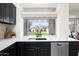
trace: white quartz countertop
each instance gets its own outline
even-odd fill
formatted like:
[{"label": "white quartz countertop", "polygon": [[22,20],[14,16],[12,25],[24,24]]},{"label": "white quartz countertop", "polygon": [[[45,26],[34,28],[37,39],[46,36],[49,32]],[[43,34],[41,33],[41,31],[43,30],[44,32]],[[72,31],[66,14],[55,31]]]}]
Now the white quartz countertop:
[{"label": "white quartz countertop", "polygon": [[0,51],[11,45],[16,42],[16,38],[9,38],[11,39],[6,39],[0,40]]},{"label": "white quartz countertop", "polygon": [[79,40],[73,38],[69,38],[69,41],[79,41]]},{"label": "white quartz countertop", "polygon": [[16,40],[19,42],[23,42],[21,41],[25,42],[23,41],[30,42],[45,42],[56,41],[56,36],[55,35],[51,36],[52,35],[48,36],[44,36],[40,37],[37,38],[46,38],[46,40],[36,40],[36,38],[38,37],[33,36],[25,36],[21,39],[23,40]]},{"label": "white quartz countertop", "polygon": [[37,37],[33,36],[25,36],[21,39],[18,39],[17,42],[47,42],[60,41],[79,41],[79,40],[71,38],[65,39],[58,39],[56,35],[48,35],[50,36],[46,36],[38,37],[39,38],[46,38],[46,40],[36,40]]},{"label": "white quartz countertop", "polygon": [[[79,40],[71,38],[69,38],[65,40],[66,39],[62,40],[60,38],[60,40],[56,38],[58,37],[54,36],[46,36],[42,37],[47,39],[45,40],[35,40],[36,37],[34,37],[30,36],[32,37],[27,36],[29,37],[26,36],[21,39],[19,39],[13,38],[0,40],[0,51],[6,48],[16,42],[50,42],[63,41],[61,42],[66,41],[79,41]],[[31,38],[33,39],[28,39]],[[40,38],[40,37],[39,36],[39,38]]]}]

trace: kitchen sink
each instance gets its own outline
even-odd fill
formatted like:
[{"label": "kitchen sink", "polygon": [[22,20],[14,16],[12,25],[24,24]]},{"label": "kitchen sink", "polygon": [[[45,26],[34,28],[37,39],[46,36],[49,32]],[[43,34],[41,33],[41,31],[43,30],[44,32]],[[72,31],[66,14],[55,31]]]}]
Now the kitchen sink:
[{"label": "kitchen sink", "polygon": [[36,40],[46,40],[46,38],[36,38]]},{"label": "kitchen sink", "polygon": [[29,40],[46,40],[46,38],[29,38]]}]

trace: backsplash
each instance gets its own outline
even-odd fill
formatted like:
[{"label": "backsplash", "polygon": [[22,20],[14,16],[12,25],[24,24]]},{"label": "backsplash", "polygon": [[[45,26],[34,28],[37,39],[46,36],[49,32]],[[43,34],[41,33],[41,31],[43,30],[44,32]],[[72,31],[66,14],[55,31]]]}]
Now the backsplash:
[{"label": "backsplash", "polygon": [[4,33],[7,26],[6,24],[0,24],[0,39],[3,39],[4,37]]},{"label": "backsplash", "polygon": [[4,33],[6,29],[6,27],[9,27],[9,30],[13,30],[14,26],[13,25],[1,24],[0,22],[0,40],[4,38]]}]

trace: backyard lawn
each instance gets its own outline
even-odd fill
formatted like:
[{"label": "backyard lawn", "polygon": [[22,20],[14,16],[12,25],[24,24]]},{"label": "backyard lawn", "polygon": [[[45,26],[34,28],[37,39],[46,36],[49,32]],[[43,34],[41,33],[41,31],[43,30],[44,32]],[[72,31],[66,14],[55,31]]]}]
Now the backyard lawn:
[{"label": "backyard lawn", "polygon": [[[28,35],[36,35],[37,32],[28,32]],[[46,32],[42,32],[42,35],[48,35],[48,33]]]}]

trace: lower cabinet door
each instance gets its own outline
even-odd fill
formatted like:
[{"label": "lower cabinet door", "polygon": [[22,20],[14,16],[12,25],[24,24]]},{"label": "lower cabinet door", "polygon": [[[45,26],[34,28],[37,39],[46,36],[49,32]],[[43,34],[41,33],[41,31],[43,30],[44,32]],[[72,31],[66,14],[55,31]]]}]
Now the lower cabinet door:
[{"label": "lower cabinet door", "polygon": [[24,48],[23,50],[22,48],[22,51],[21,55],[24,56],[36,56],[37,54],[36,49],[34,48]]},{"label": "lower cabinet door", "polygon": [[8,55],[12,56],[16,56],[16,49],[14,47],[12,50],[11,48],[9,52],[10,54]]},{"label": "lower cabinet door", "polygon": [[78,56],[78,54],[77,50],[73,50],[69,51],[69,56]]},{"label": "lower cabinet door", "polygon": [[0,56],[10,56],[10,53],[8,52],[0,52]]},{"label": "lower cabinet door", "polygon": [[77,42],[69,42],[69,56],[78,56],[78,53]]},{"label": "lower cabinet door", "polygon": [[0,56],[10,56],[10,53],[8,49],[3,49],[5,50],[0,51]]},{"label": "lower cabinet door", "polygon": [[44,48],[38,47],[40,48],[35,47],[37,48],[28,48],[22,49],[21,56],[50,56],[50,52],[49,48]]},{"label": "lower cabinet door", "polygon": [[19,42],[18,45],[18,56],[49,56],[50,54],[50,43],[46,43],[42,42],[43,43],[39,42],[38,43],[34,42]]},{"label": "lower cabinet door", "polygon": [[36,55],[41,56],[50,56],[50,49],[48,48],[43,48],[41,47],[37,49],[37,53],[39,54]]}]

